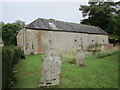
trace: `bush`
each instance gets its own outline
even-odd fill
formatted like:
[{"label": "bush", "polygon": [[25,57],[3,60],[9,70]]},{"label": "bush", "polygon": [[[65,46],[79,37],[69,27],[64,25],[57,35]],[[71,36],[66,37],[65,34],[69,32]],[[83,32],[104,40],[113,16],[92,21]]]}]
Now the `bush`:
[{"label": "bush", "polygon": [[116,54],[118,52],[115,50],[107,50],[109,51],[101,52],[100,52],[96,54],[97,58],[102,58]]},{"label": "bush", "polygon": [[25,56],[23,51],[21,51],[21,59],[25,59]]},{"label": "bush", "polygon": [[101,44],[97,44],[97,42],[95,45],[91,45],[87,47],[87,49],[91,49],[96,48],[101,46]]},{"label": "bush", "polygon": [[2,88],[6,88],[9,87],[10,83],[11,81],[12,83],[13,73],[13,68],[16,63],[21,59],[22,53],[21,49],[18,47],[3,47],[2,50]]}]

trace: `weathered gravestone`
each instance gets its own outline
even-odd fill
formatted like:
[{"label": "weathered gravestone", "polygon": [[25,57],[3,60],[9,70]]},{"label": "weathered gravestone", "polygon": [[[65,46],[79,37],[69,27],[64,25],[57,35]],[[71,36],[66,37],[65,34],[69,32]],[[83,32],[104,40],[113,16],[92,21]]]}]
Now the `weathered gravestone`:
[{"label": "weathered gravestone", "polygon": [[101,45],[101,51],[103,52],[105,50],[105,46],[103,45]]},{"label": "weathered gravestone", "polygon": [[42,72],[41,76],[40,87],[47,86],[58,85],[60,80],[61,65],[62,64],[61,60],[61,56],[60,52],[56,49],[49,49],[45,54],[44,58],[42,59],[44,60],[43,63]]},{"label": "weathered gravestone", "polygon": [[78,49],[77,51],[76,58],[76,62],[77,66],[84,66],[85,64],[85,54],[83,50],[82,49]]}]

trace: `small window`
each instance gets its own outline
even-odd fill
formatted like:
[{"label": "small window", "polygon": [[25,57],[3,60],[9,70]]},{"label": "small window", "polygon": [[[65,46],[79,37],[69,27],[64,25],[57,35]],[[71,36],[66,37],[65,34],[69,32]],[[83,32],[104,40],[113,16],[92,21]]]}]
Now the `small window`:
[{"label": "small window", "polygon": [[75,42],[77,41],[76,39]]},{"label": "small window", "polygon": [[92,42],[94,41],[93,39]]},{"label": "small window", "polygon": [[104,40],[103,41],[104,43]]}]

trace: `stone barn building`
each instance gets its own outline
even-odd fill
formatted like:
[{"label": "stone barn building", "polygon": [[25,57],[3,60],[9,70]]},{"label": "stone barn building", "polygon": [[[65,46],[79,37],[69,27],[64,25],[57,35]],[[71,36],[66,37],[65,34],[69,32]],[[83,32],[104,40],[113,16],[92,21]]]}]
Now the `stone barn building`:
[{"label": "stone barn building", "polygon": [[109,43],[108,38],[108,33],[105,32],[105,31],[98,27],[85,25],[68,22],[59,21],[51,19],[45,19],[39,18],[37,19],[18,32],[17,37],[17,42],[18,46],[20,46],[22,50],[23,50],[25,54],[32,54],[30,53],[37,54],[42,53],[44,51],[50,48],[56,48],[60,50],[69,51],[73,49],[81,48],[86,49],[88,46],[98,44],[107,44]]}]

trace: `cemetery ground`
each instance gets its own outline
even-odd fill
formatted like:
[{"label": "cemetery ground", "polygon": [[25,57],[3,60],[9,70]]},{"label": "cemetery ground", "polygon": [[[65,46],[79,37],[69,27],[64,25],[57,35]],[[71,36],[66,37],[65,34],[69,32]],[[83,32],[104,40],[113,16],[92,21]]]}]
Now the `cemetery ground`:
[{"label": "cemetery ground", "polygon": [[[85,66],[77,67],[75,59],[75,53],[74,51],[70,53],[63,52],[62,55],[62,63],[60,84],[56,86],[52,86],[49,88],[118,88],[118,53],[102,58],[97,59],[96,55],[86,55],[86,64]],[[14,69],[15,74],[15,78],[16,78],[13,88],[39,88],[40,78],[42,66],[43,60],[42,61],[43,55],[26,55],[26,59],[21,60],[15,67],[15,71]]]}]

